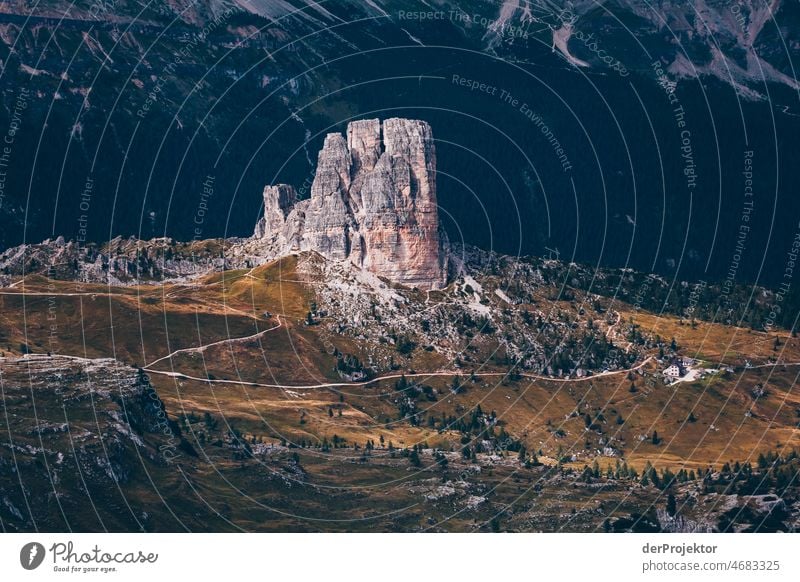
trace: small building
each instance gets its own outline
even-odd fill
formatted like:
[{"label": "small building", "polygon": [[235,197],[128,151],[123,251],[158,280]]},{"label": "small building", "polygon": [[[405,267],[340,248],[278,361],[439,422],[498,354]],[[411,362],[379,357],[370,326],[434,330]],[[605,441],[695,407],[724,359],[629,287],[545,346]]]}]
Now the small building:
[{"label": "small building", "polygon": [[676,358],[671,361],[669,366],[663,370],[663,374],[670,378],[680,378],[684,376],[687,372],[684,361],[680,358]]}]

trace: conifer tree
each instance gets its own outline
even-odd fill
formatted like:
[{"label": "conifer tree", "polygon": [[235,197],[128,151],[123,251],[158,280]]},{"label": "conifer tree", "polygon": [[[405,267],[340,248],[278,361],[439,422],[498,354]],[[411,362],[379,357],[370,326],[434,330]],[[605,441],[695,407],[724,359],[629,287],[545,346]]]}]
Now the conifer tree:
[{"label": "conifer tree", "polygon": [[676,499],[673,493],[671,491],[668,495],[666,503],[666,511],[671,517],[675,516],[677,512],[677,508]]}]

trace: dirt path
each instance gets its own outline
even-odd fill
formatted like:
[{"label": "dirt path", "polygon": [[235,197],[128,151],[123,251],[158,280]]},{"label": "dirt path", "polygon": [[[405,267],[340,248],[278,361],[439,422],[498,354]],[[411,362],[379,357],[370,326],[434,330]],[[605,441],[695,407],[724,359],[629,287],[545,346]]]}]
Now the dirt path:
[{"label": "dirt path", "polygon": [[171,358],[179,354],[186,353],[200,353],[213,346],[231,343],[244,342],[258,338],[271,331],[281,328],[283,324],[281,323],[280,315],[276,315],[278,324],[272,327],[248,336],[236,338],[229,338],[220,340],[196,347],[179,349],[150,363],[145,365],[144,370],[153,372],[150,368],[158,363]]},{"label": "dirt path", "polygon": [[[503,377],[508,374],[504,372],[488,372],[469,374],[465,374],[463,370],[428,372],[424,373],[392,374],[377,377],[369,381],[357,382],[337,382],[303,385],[272,384],[237,380],[214,379],[202,378],[178,372],[163,371],[144,368],[146,372],[177,378],[210,383],[228,384],[293,390],[307,390],[316,389],[364,386],[378,381],[405,378],[454,376],[461,375],[473,375],[477,377]],[[625,374],[639,369],[651,361],[654,357],[650,356],[633,368],[606,372],[579,378],[554,378],[539,375],[523,373],[518,374],[524,378],[553,382],[578,382],[592,380],[597,378]]]}]

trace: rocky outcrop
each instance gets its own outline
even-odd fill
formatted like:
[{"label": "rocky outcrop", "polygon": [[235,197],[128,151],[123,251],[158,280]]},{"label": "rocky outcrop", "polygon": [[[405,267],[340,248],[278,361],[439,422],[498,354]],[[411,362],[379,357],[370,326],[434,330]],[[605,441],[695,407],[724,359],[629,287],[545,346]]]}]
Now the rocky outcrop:
[{"label": "rocky outcrop", "polygon": [[439,226],[435,176],[436,158],[431,127],[424,121],[393,118],[382,123],[378,119],[355,121],[348,125],[346,138],[338,133],[327,134],[319,158],[309,200],[297,201],[293,187],[281,184],[266,187],[264,191],[264,216],[256,227],[255,236],[281,253],[312,250],[332,260],[346,260],[375,274],[406,285],[427,289],[444,287],[447,277],[447,262],[444,235]]},{"label": "rocky outcrop", "polygon": [[256,226],[256,237],[263,237],[268,232],[279,232],[283,230],[287,216],[292,206],[297,199],[297,195],[293,187],[286,185],[266,186],[263,195],[265,208],[269,209],[259,221]]},{"label": "rocky outcrop", "polygon": [[[39,274],[52,279],[97,283],[119,286],[142,284],[155,281],[179,282],[226,269],[250,268],[269,259],[270,253],[252,240],[235,238],[199,240],[179,242],[169,238],[144,239],[116,237],[105,244],[69,242],[62,237],[35,244],[22,245],[0,252],[0,287],[7,287],[24,276]],[[261,221],[257,227],[263,231],[266,227]]]}]

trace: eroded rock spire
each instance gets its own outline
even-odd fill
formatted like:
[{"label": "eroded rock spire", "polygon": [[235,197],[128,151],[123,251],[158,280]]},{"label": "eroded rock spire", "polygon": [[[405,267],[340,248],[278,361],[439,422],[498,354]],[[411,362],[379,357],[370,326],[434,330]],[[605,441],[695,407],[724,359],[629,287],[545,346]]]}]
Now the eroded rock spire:
[{"label": "eroded rock spire", "polygon": [[381,123],[378,119],[355,121],[348,125],[346,138],[338,133],[327,134],[319,157],[309,200],[299,200],[293,187],[281,184],[266,187],[264,191],[264,216],[256,227],[255,237],[266,239],[283,253],[312,250],[332,260],[345,260],[395,282],[424,289],[441,288],[447,281],[447,261],[445,237],[439,226],[436,192],[436,158],[431,128],[425,121],[391,118]]}]

